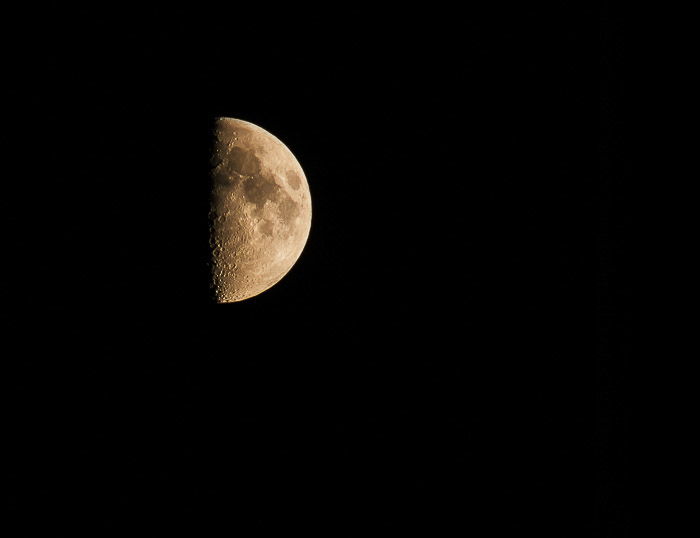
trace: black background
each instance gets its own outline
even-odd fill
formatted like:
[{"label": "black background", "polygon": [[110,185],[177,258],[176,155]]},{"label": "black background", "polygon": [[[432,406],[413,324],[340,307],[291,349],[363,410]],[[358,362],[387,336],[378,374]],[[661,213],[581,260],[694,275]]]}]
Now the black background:
[{"label": "black background", "polygon": [[[11,509],[26,528],[169,531],[186,530],[190,535],[306,533],[340,536],[388,535],[418,528],[426,535],[508,536],[523,532],[566,537],[620,527],[614,507],[618,479],[609,447],[615,380],[614,362],[601,373],[601,304],[608,304],[610,261],[599,256],[609,246],[607,193],[599,185],[599,36],[594,12],[561,6],[493,15],[404,9],[387,16],[367,7],[248,13],[234,5],[225,11],[51,12],[6,19],[5,25],[24,24],[4,44],[6,67],[3,140],[7,173],[2,186],[3,238],[8,254],[3,270],[4,327],[7,347]],[[215,115],[250,120],[276,135],[292,150],[306,172],[314,204],[311,235],[301,259],[278,285],[247,302],[211,305],[207,283],[208,132]]]}]

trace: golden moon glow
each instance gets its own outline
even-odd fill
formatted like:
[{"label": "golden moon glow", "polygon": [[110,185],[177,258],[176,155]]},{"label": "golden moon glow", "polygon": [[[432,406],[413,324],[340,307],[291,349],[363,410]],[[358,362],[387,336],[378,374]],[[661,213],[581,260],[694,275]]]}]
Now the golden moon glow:
[{"label": "golden moon glow", "polygon": [[311,222],[311,200],[308,184],[302,168],[292,153],[280,140],[260,127],[245,121],[229,118],[218,118],[215,124],[211,174],[212,188],[210,219],[210,242],[212,249],[212,283],[216,301],[222,303],[241,301],[259,294],[271,287],[284,277],[298,259],[308,238]]}]

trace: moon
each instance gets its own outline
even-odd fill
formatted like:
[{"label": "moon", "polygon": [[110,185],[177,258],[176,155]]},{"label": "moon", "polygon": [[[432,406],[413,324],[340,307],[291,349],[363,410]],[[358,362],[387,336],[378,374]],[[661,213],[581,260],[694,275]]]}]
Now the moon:
[{"label": "moon", "polygon": [[242,120],[230,118],[216,118],[214,126],[214,142],[211,160],[210,242],[212,258],[212,289],[217,303],[237,302],[253,297],[272,287],[288,273],[300,256],[308,238],[311,224],[311,197],[306,177],[299,163],[289,149],[275,136],[258,126]]}]

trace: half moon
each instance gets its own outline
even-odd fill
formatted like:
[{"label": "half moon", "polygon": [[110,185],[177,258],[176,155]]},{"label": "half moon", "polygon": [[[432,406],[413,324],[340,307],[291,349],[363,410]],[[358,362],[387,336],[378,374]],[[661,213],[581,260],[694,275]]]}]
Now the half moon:
[{"label": "half moon", "polygon": [[210,245],[212,249],[212,286],[216,302],[221,303],[241,301],[257,295],[273,286],[285,276],[299,258],[308,238],[311,222],[311,197],[306,177],[300,165],[292,153],[279,139],[260,127],[246,121],[229,118],[216,118],[214,129],[214,144],[211,161]]}]

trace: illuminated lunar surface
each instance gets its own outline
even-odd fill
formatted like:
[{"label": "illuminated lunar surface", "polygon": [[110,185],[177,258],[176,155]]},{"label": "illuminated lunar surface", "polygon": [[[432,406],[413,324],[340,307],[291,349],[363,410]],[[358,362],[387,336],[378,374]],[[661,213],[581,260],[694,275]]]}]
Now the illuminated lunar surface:
[{"label": "illuminated lunar surface", "polygon": [[241,301],[259,294],[273,286],[285,276],[300,256],[308,237],[311,223],[311,200],[308,184],[302,168],[290,150],[277,138],[258,126],[238,119],[218,118],[215,124],[215,138],[211,164],[212,188],[210,219],[210,242],[212,249],[212,283],[217,303]]}]

